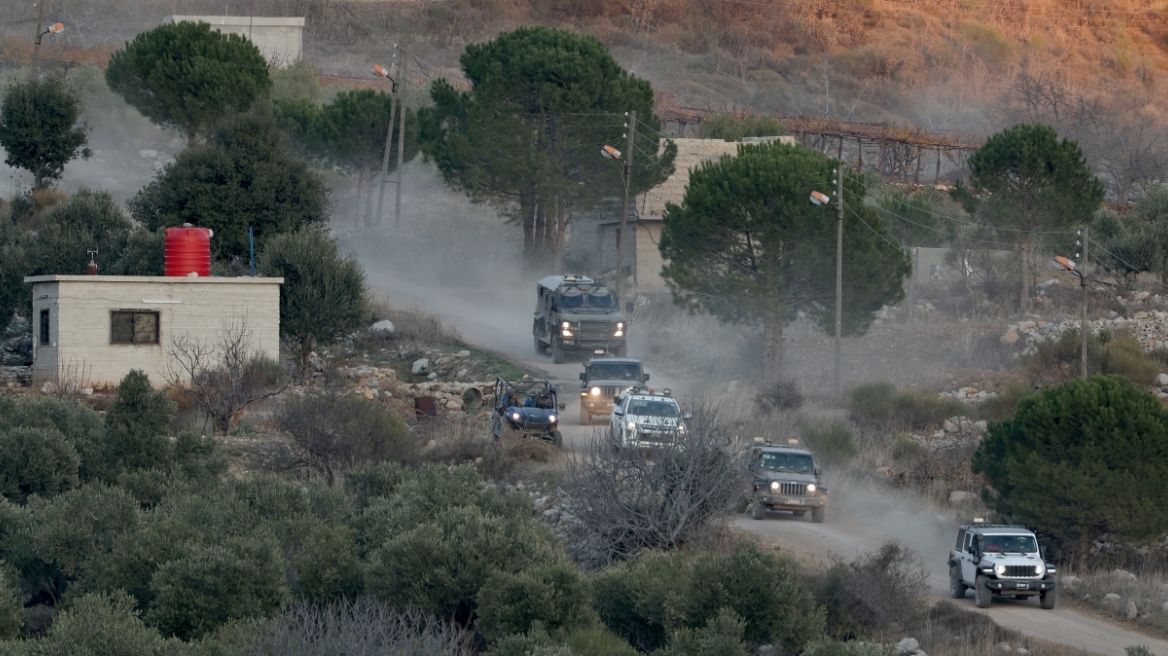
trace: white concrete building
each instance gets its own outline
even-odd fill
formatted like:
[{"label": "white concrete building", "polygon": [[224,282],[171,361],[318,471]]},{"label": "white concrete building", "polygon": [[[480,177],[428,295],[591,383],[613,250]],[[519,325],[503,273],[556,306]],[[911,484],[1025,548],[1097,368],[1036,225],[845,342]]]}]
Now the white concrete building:
[{"label": "white concrete building", "polygon": [[37,385],[67,377],[91,386],[115,386],[131,369],[142,369],[156,386],[161,386],[172,363],[172,351],[176,340],[215,346],[224,334],[246,325],[252,350],[275,359],[279,358],[279,295],[282,278],[176,277],[49,275],[24,278],[33,288],[33,383]]},{"label": "white concrete building", "polygon": [[303,54],[303,30],[306,18],[299,17],[211,16],[175,15],[166,18],[164,22],[175,23],[184,21],[208,23],[213,29],[223,33],[243,35],[256,45],[270,64],[281,67],[285,66],[301,59]]}]

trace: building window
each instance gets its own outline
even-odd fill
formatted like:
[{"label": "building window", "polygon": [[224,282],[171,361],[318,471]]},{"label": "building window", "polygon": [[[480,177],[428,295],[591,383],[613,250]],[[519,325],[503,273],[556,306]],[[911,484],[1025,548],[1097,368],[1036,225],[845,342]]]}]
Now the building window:
[{"label": "building window", "polygon": [[149,311],[120,310],[111,312],[111,344],[159,344],[159,312]]},{"label": "building window", "polygon": [[40,311],[39,330],[39,344],[45,346],[50,345],[50,312],[47,308]]}]

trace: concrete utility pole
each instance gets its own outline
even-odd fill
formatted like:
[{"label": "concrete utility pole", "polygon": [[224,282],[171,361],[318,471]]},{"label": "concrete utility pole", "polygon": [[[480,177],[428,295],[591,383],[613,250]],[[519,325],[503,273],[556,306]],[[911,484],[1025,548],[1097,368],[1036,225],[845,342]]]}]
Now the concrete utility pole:
[{"label": "concrete utility pole", "polygon": [[636,110],[630,110],[628,114],[626,150],[622,158],[624,183],[623,195],[620,209],[621,213],[620,228],[617,237],[617,265],[616,288],[618,298],[622,298],[624,289],[624,275],[623,266],[628,213],[628,204],[633,157],[634,141],[636,126]]},{"label": "concrete utility pole", "polygon": [[1086,277],[1089,258],[1089,242],[1088,227],[1084,226],[1082,230],[1082,257],[1080,265],[1080,277],[1082,297],[1081,340],[1081,377],[1085,379],[1088,375],[1088,336],[1089,332],[1088,319],[1088,290]]},{"label": "concrete utility pole", "polygon": [[399,70],[400,84],[400,91],[397,95],[398,99],[397,103],[399,116],[398,144],[397,157],[397,177],[395,205],[395,228],[400,224],[402,191],[405,130],[406,111],[403,103],[408,79],[407,74],[408,63],[405,51],[398,47],[398,54],[401,59],[401,65]]},{"label": "concrete utility pole", "polygon": [[391,113],[388,123],[386,140],[383,155],[376,220],[376,225],[380,225],[384,216],[383,211],[385,192],[388,175],[388,166],[392,144],[392,139],[396,113],[398,104],[397,99],[398,82],[393,78],[380,66],[375,66],[373,70],[378,75],[391,81]]},{"label": "concrete utility pole", "polygon": [[841,390],[841,351],[842,329],[842,287],[843,265],[843,229],[844,207],[844,173],[842,161],[838,164],[837,173],[837,230],[836,283],[835,334],[835,354],[834,388],[837,393]]}]

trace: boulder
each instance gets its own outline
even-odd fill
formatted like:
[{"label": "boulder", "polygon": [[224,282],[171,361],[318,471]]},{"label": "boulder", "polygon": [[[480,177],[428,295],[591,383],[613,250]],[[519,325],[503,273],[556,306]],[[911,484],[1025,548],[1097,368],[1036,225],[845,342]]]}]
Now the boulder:
[{"label": "boulder", "polygon": [[1018,323],[1018,329],[1023,332],[1027,332],[1034,329],[1038,324],[1034,321],[1022,321]]},{"label": "boulder", "polygon": [[949,504],[957,505],[976,498],[973,493],[965,491],[952,491],[949,496]]},{"label": "boulder", "polygon": [[1135,620],[1139,615],[1138,607],[1133,600],[1129,600],[1127,606],[1125,614],[1126,619],[1129,621]]},{"label": "boulder", "polygon": [[1137,577],[1132,573],[1126,570],[1120,569],[1116,569],[1111,572],[1111,576],[1119,580],[1126,581],[1136,581]]},{"label": "boulder", "polygon": [[458,378],[464,378],[468,375],[469,371],[467,368],[464,368],[459,370],[456,374],[457,379]]},{"label": "boulder", "polygon": [[461,350],[456,354],[457,356],[458,357],[469,357],[471,353],[469,350]]},{"label": "boulder", "polygon": [[919,641],[911,637],[905,637],[898,642],[894,648],[894,654],[902,655],[912,653],[918,650],[920,646]]},{"label": "boulder", "polygon": [[1000,339],[1001,343],[1006,345],[1011,346],[1018,342],[1020,338],[1017,332],[1013,329],[1009,329]]},{"label": "boulder", "polygon": [[430,380],[435,380],[438,378],[438,374],[436,372],[432,372],[428,374],[427,378]]},{"label": "boulder", "polygon": [[1060,583],[1066,590],[1073,590],[1078,588],[1082,583],[1081,579],[1073,575],[1061,576]]},{"label": "boulder", "polygon": [[952,421],[947,419],[942,423],[942,429],[947,433],[955,433],[959,431],[958,425]]},{"label": "boulder", "polygon": [[1139,320],[1140,319],[1145,319],[1149,316],[1147,312],[1143,311],[1139,311],[1133,315],[1133,319]]},{"label": "boulder", "polygon": [[1160,386],[1168,386],[1168,373],[1159,373],[1155,379],[1155,383]]},{"label": "boulder", "polygon": [[1133,299],[1137,302],[1142,302],[1146,300],[1150,296],[1150,292],[1146,291],[1141,291],[1134,294]]},{"label": "boulder", "polygon": [[1117,604],[1121,599],[1120,595],[1115,593],[1107,593],[1103,599],[1104,603],[1113,604]]},{"label": "boulder", "polygon": [[428,358],[422,358],[414,361],[412,364],[411,370],[413,374],[419,374],[429,369],[430,361]]},{"label": "boulder", "polygon": [[392,334],[396,331],[394,324],[388,320],[382,320],[373,324],[370,328],[370,332],[375,334],[386,335]]},{"label": "boulder", "polygon": [[445,406],[447,410],[458,410],[461,408],[461,404],[457,401],[453,400],[449,400]]}]

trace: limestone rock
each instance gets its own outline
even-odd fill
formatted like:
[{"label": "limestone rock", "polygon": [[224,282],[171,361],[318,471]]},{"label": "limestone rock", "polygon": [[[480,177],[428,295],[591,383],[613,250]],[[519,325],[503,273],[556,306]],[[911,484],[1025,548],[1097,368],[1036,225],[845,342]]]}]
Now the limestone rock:
[{"label": "limestone rock", "polygon": [[1018,342],[1020,338],[1017,332],[1013,329],[1009,329],[1000,339],[1001,342],[1006,345],[1011,346]]},{"label": "limestone rock", "polygon": [[1161,373],[1156,376],[1155,383],[1160,386],[1168,386],[1168,373]]},{"label": "limestone rock", "polygon": [[1120,595],[1115,593],[1107,593],[1103,599],[1104,603],[1114,604],[1118,603],[1121,599]]},{"label": "limestone rock", "polygon": [[370,328],[370,332],[381,335],[388,335],[394,333],[396,329],[393,323],[388,320],[382,320],[373,324]]},{"label": "limestone rock", "polygon": [[1127,606],[1125,615],[1127,620],[1130,621],[1135,620],[1139,615],[1138,608],[1134,601],[1129,600]]},{"label": "limestone rock", "polygon": [[973,493],[965,491],[952,491],[949,496],[949,503],[955,505],[960,504],[975,498]]},{"label": "limestone rock", "polygon": [[411,370],[413,374],[419,374],[429,369],[430,363],[429,358],[420,358],[412,363]]},{"label": "limestone rock", "polygon": [[959,431],[958,425],[952,421],[947,419],[942,423],[942,429],[947,433],[955,433]]}]

